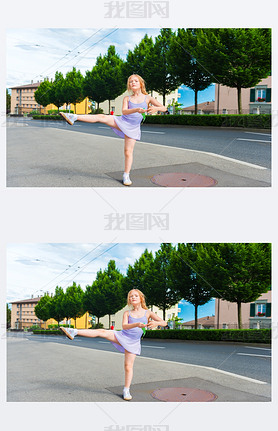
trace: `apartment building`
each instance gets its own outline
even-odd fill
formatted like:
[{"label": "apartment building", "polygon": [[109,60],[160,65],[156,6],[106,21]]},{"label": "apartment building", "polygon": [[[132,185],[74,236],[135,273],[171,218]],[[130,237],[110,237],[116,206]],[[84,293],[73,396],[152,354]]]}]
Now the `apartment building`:
[{"label": "apartment building", "polygon": [[[38,104],[35,99],[34,93],[38,88],[41,82],[33,83],[32,80],[30,84],[28,84],[19,86],[11,87],[11,115],[22,115],[27,114],[33,111],[43,114],[47,114],[49,110],[57,110],[57,106],[50,104],[45,107]],[[70,110],[78,114],[87,114],[91,112],[91,103],[87,97],[81,102],[74,105],[73,104],[67,105],[65,104],[58,108],[65,110]]]},{"label": "apartment building", "polygon": [[36,102],[34,95],[35,91],[39,88],[40,82],[34,83],[32,82],[29,84],[11,87],[11,114],[17,115],[21,115],[35,110],[40,112],[44,109]]},{"label": "apartment building", "polygon": [[[270,114],[272,109],[271,98],[272,84],[271,75],[258,83],[255,87],[249,88],[242,88],[242,114]],[[197,104],[198,114],[238,114],[237,89],[219,84],[215,84],[215,101],[205,102]],[[186,114],[194,114],[195,110],[195,105],[184,108],[182,108],[181,113]]]},{"label": "apartment building", "polygon": [[[241,307],[242,327],[251,329],[262,328],[271,328],[271,306],[272,300],[271,289],[267,293],[263,293],[257,300],[251,303],[242,303]],[[232,329],[237,327],[238,318],[237,315],[237,304],[222,300],[223,299],[215,299],[215,325],[220,329]]]},{"label": "apartment building", "polygon": [[[35,307],[38,303],[41,297],[32,298],[28,299],[11,302],[12,307],[11,312],[11,329],[15,329],[24,330],[25,328],[29,328],[34,325],[39,325],[42,329],[46,329],[52,324],[57,324],[57,321],[53,319],[49,319],[45,322],[37,318],[35,311]],[[64,319],[64,320],[59,323],[72,325],[76,328],[81,329],[92,327],[91,326],[92,317],[88,314],[90,313],[86,313],[76,320],[72,319],[68,321]]]},{"label": "apartment building", "polygon": [[[40,299],[39,297],[32,298],[23,300],[15,301],[11,303],[12,307],[11,312],[11,329],[23,329],[28,328],[34,325],[38,325],[44,327],[46,323],[37,318],[34,310]],[[47,325],[55,322],[52,318],[53,322],[47,321],[46,324]]]}]

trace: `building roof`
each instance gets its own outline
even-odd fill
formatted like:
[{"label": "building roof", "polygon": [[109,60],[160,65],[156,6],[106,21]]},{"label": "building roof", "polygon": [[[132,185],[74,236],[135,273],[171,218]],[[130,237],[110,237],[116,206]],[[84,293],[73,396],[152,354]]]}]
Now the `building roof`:
[{"label": "building roof", "polygon": [[[200,324],[204,325],[202,326],[214,325],[215,321],[215,316],[208,316],[201,318],[197,319],[197,323]],[[191,320],[193,321],[184,322],[183,321],[182,326],[191,326],[195,325],[195,320]]]},{"label": "building roof", "polygon": [[[215,107],[215,101],[206,101],[208,102],[204,102],[197,105],[197,109],[200,110],[205,111],[203,112],[210,111],[214,111]],[[194,111],[195,109],[195,105],[192,105],[192,106],[184,108],[182,108],[182,111]]]},{"label": "building roof", "polygon": [[35,297],[37,298],[32,298],[23,300],[15,301],[11,302],[11,304],[29,303],[35,303],[40,302],[38,301],[42,298],[40,297]]},{"label": "building roof", "polygon": [[35,88],[40,87],[38,86],[42,83],[40,82],[36,82],[38,83],[32,83],[24,85],[14,86],[16,87],[10,87],[10,89],[20,89],[31,88]]}]

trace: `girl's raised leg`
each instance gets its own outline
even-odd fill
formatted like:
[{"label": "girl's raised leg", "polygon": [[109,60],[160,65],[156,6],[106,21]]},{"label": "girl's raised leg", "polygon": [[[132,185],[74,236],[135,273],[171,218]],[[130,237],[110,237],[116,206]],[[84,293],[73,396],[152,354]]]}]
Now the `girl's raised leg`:
[{"label": "girl's raised leg", "polygon": [[95,123],[97,122],[105,124],[111,127],[113,127],[119,130],[120,130],[115,121],[113,115],[97,114],[93,114],[95,115],[77,115],[77,121],[81,121],[91,123]]},{"label": "girl's raised leg", "polygon": [[113,330],[99,329],[77,329],[62,327],[59,328],[64,332],[66,336],[72,340],[73,340],[76,335],[93,338],[98,337],[104,338],[115,343],[120,344],[116,338]]},{"label": "girl's raised leg", "polygon": [[119,344],[119,343],[114,334],[114,331],[112,330],[100,329],[78,329],[77,331],[77,335],[80,336],[94,338],[99,337],[104,338],[108,340],[116,343]]}]

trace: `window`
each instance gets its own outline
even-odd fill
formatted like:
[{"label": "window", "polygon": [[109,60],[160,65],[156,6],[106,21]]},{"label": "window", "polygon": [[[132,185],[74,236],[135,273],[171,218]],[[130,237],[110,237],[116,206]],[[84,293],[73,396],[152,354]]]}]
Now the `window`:
[{"label": "window", "polygon": [[259,102],[265,102],[266,98],[266,90],[265,88],[263,89],[257,89],[256,100]]},{"label": "window", "polygon": [[256,315],[260,317],[264,317],[266,314],[266,304],[264,303],[259,303],[261,304],[257,304]]}]

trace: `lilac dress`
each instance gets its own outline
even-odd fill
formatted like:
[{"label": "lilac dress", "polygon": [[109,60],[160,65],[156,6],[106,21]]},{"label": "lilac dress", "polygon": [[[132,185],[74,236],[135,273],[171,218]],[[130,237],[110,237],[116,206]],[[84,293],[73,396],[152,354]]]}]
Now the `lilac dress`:
[{"label": "lilac dress", "polygon": [[[121,130],[120,131],[115,128],[111,128],[117,135],[123,138],[125,137],[125,135],[131,138],[136,140],[140,140],[141,134],[140,125],[143,119],[143,117],[141,113],[136,112],[128,115],[114,116],[114,120],[117,125]],[[146,100],[147,95],[146,94],[143,102],[138,104],[130,101],[130,95],[129,98],[128,105],[128,109],[139,108],[147,109],[147,105]]]},{"label": "lilac dress", "polygon": [[[128,352],[133,353],[140,356],[141,350],[141,345],[140,341],[143,334],[142,328],[136,327],[134,328],[118,331],[114,330],[114,334],[120,345],[116,343],[112,342],[112,343],[119,351],[123,353],[127,350]],[[129,310],[128,321],[129,324],[139,322],[146,324],[149,322],[146,315],[147,309],[144,315],[139,318],[135,318],[131,316]]]}]

